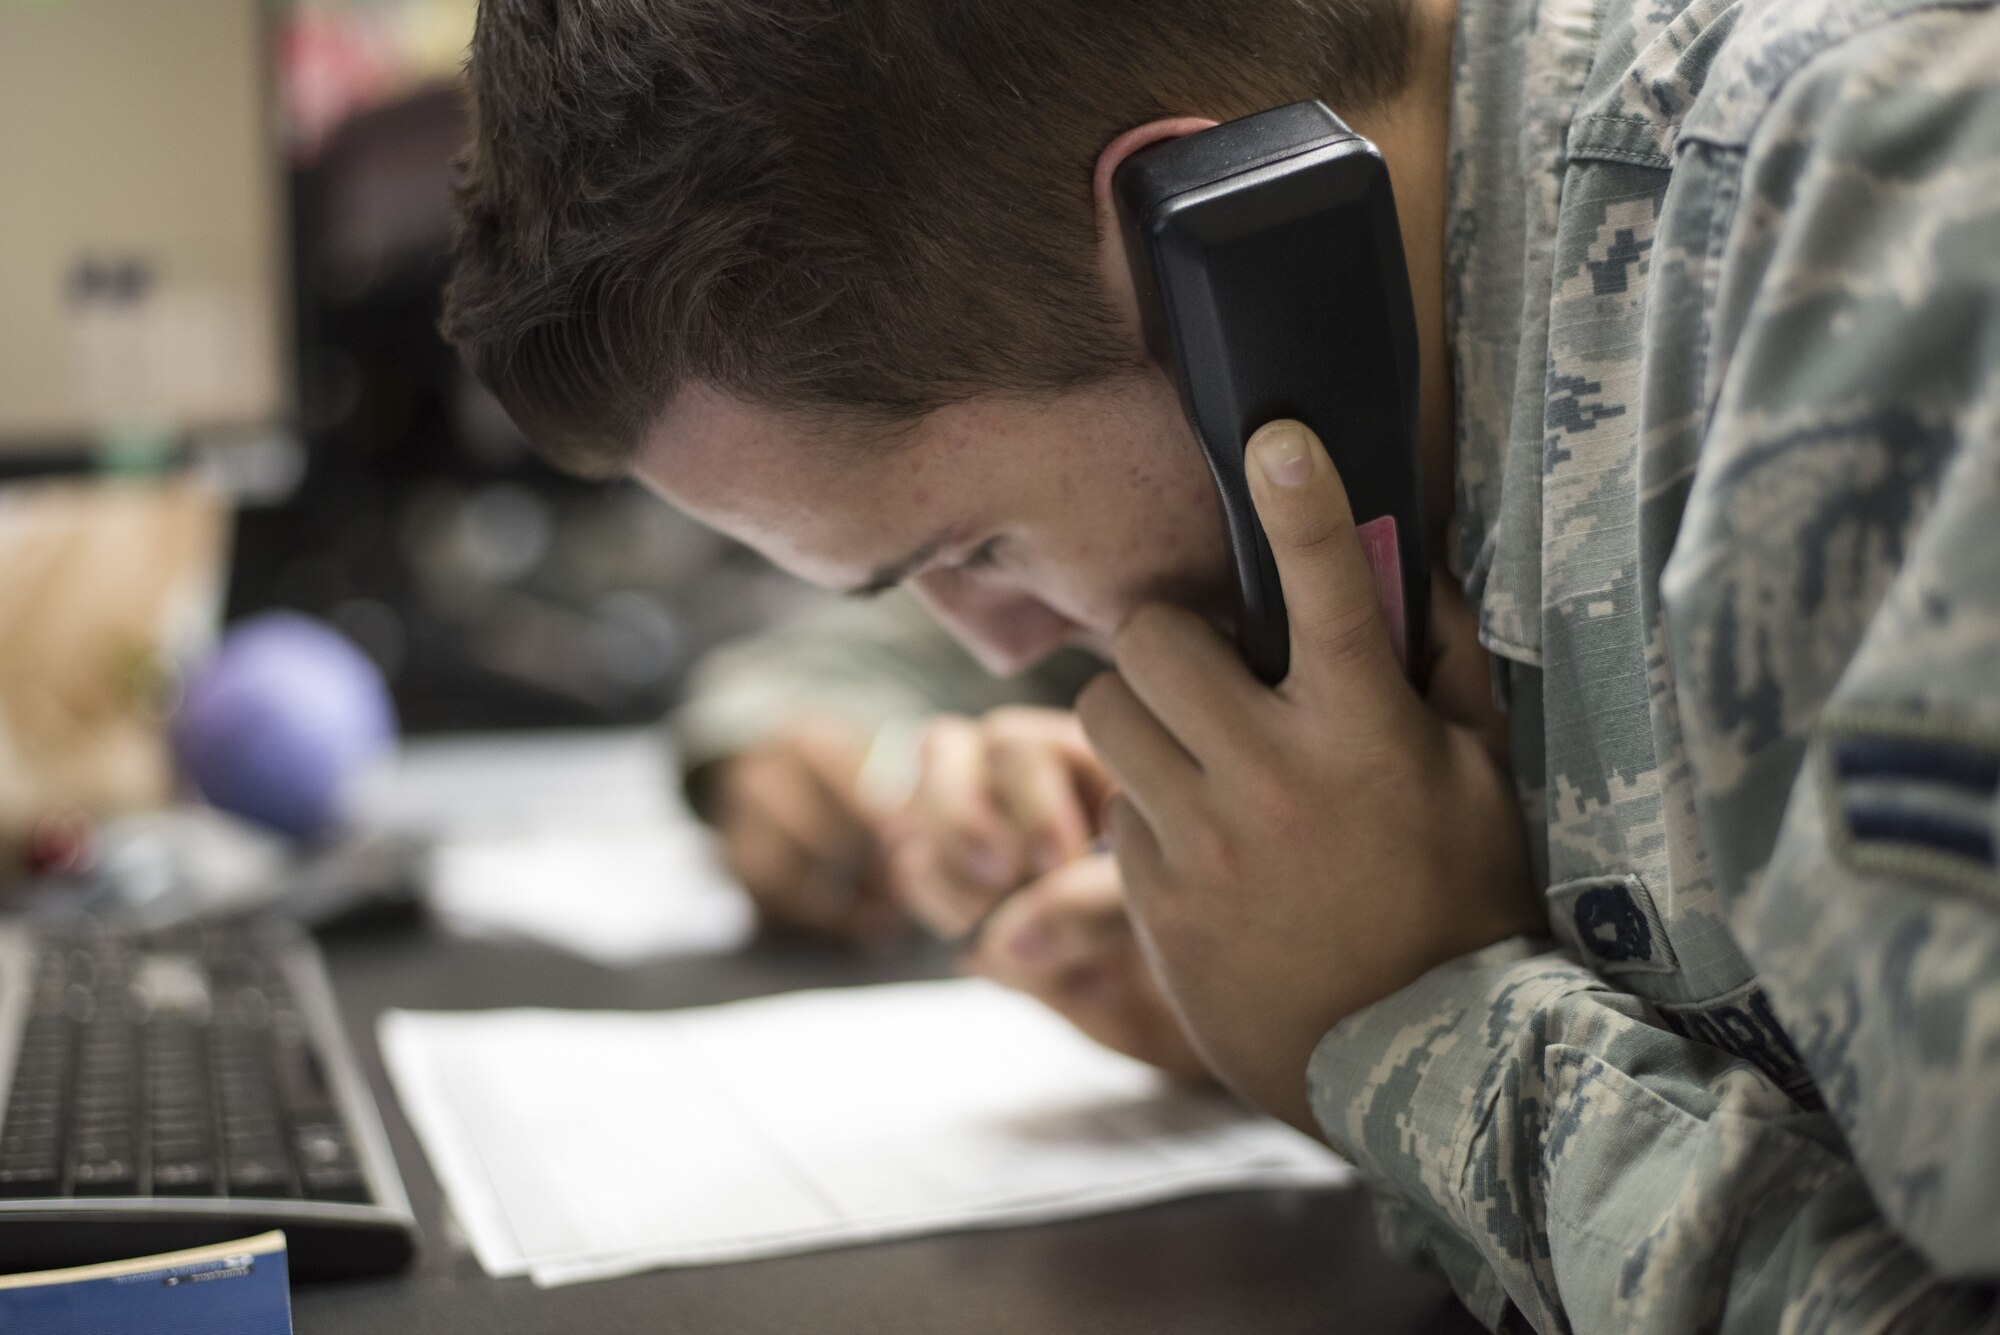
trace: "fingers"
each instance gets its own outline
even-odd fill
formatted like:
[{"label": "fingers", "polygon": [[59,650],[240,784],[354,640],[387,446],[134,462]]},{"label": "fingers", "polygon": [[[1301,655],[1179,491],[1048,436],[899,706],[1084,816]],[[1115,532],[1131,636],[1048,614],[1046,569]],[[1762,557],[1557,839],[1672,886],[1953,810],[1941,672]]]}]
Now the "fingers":
[{"label": "fingers", "polygon": [[767,825],[794,843],[803,854],[816,857],[837,855],[863,831],[808,763],[787,745],[781,748],[763,748],[729,761],[720,781],[716,819],[725,832],[740,822]]},{"label": "fingers", "polygon": [[1429,642],[1431,654],[1426,690],[1426,703],[1440,716],[1473,732],[1497,762],[1506,766],[1509,749],[1509,720],[1495,701],[1490,658],[1479,641],[1477,616],[1457,583],[1439,568],[1431,577]]},{"label": "fingers", "polygon": [[870,828],[878,822],[880,814],[867,803],[861,790],[860,773],[868,752],[863,739],[854,729],[827,721],[807,721],[789,735],[791,746],[819,786],[828,803],[837,808],[852,826]]},{"label": "fingers", "polygon": [[941,861],[957,878],[992,889],[1010,889],[1018,880],[1016,840],[992,792],[985,739],[975,721],[955,716],[939,717],[926,731],[923,746],[923,770],[915,800],[920,825],[942,849]]},{"label": "fingers", "polygon": [[1157,829],[1171,824],[1200,781],[1200,768],[1184,747],[1157,720],[1118,673],[1106,672],[1093,679],[1078,697],[1077,713],[1093,746],[1120,783],[1123,795]]},{"label": "fingers", "polygon": [[1085,857],[1044,877],[1012,896],[994,912],[967,953],[979,971],[1003,984],[1038,995],[1050,991],[1070,971],[1099,959],[1105,951],[1123,945],[1130,937],[1114,862],[1108,854]]},{"label": "fingers", "polygon": [[894,856],[894,882],[915,913],[942,936],[961,936],[1005,895],[1037,875],[1084,856],[1090,850],[1098,815],[1114,784],[1091,749],[1075,716],[1061,710],[1013,708],[994,711],[977,721],[956,717],[936,719],[927,730],[922,774]]},{"label": "fingers", "polygon": [[1018,893],[996,912],[963,962],[970,969],[1040,1000],[1098,1042],[1189,1081],[1206,1079],[1206,1071],[1161,991],[1137,943],[1123,905],[1117,870],[1108,855],[1096,855],[1061,868]]},{"label": "fingers", "polygon": [[1082,744],[1080,726],[1069,716],[1059,716],[1062,734],[1024,719],[1009,728],[1003,718],[989,729],[989,763],[996,795],[1017,836],[1021,850],[1017,859],[1031,875],[1046,874],[1089,853],[1097,814],[1086,789],[1096,785],[1079,783],[1073,748]]},{"label": "fingers", "polygon": [[1196,761],[1203,764],[1222,749],[1244,741],[1244,721],[1265,689],[1250,673],[1235,650],[1210,625],[1190,611],[1164,603],[1152,603],[1133,613],[1119,630],[1112,646],[1119,673],[1140,701]]},{"label": "fingers", "polygon": [[1009,887],[993,887],[965,877],[937,843],[919,834],[896,839],[890,851],[890,880],[896,899],[932,934],[949,940],[965,936],[1008,892]]},{"label": "fingers", "polygon": [[882,851],[873,831],[853,818],[831,775],[818,772],[789,737],[726,762],[720,778],[715,822],[728,866],[749,892],[766,924],[868,941],[888,940],[902,931],[902,914],[888,899]]},{"label": "fingers", "polygon": [[1319,438],[1300,422],[1278,420],[1254,433],[1246,448],[1246,476],[1277,565],[1290,624],[1291,668],[1287,683],[1335,685],[1345,691],[1387,692],[1403,681],[1382,615],[1376,579],[1362,552],[1346,491]]},{"label": "fingers", "polygon": [[922,745],[921,773],[910,810],[892,850],[892,880],[899,898],[929,930],[946,937],[962,935],[1023,879],[1017,838],[994,792],[986,741],[976,721],[958,716],[942,716],[927,726]]}]

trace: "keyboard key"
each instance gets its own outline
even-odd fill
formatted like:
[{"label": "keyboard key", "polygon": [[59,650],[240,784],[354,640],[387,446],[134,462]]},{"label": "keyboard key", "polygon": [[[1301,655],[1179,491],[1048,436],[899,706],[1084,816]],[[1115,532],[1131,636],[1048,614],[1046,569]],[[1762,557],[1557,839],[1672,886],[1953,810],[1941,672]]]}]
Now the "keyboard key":
[{"label": "keyboard key", "polygon": [[157,1113],[149,1120],[148,1130],[156,1141],[190,1138],[206,1139],[210,1132],[211,1121],[205,1114],[198,1111],[189,1112]]},{"label": "keyboard key", "polygon": [[38,1163],[26,1166],[12,1167],[0,1162],[0,1198],[27,1198],[58,1196],[61,1173],[54,1163]]},{"label": "keyboard key", "polygon": [[155,1163],[191,1160],[205,1160],[211,1157],[211,1144],[205,1136],[197,1135],[160,1136],[156,1134],[151,1141],[151,1156]]},{"label": "keyboard key", "polygon": [[138,1185],[136,1167],[130,1159],[105,1159],[96,1161],[78,1162],[73,1166],[71,1179],[74,1192],[79,1196],[120,1195],[136,1194]]},{"label": "keyboard key", "polygon": [[301,1126],[295,1134],[293,1145],[300,1163],[307,1169],[351,1166],[354,1161],[351,1146],[344,1130],[335,1124]]},{"label": "keyboard key", "polygon": [[215,1173],[213,1163],[205,1159],[193,1159],[162,1162],[156,1152],[152,1177],[154,1195],[208,1195],[213,1193],[215,1186]]},{"label": "keyboard key", "polygon": [[24,1171],[45,1169],[58,1172],[64,1159],[60,1144],[52,1139],[44,1142],[27,1144],[10,1148],[0,1154],[0,1168],[13,1169]]},{"label": "keyboard key", "polygon": [[17,1122],[10,1120],[6,1134],[0,1138],[0,1157],[10,1157],[18,1153],[35,1152],[55,1144],[58,1138],[58,1126],[53,1120],[45,1120]]},{"label": "keyboard key", "polygon": [[293,1196],[289,1165],[280,1158],[238,1159],[232,1156],[229,1166],[227,1183],[229,1194],[236,1196],[271,1198]]}]

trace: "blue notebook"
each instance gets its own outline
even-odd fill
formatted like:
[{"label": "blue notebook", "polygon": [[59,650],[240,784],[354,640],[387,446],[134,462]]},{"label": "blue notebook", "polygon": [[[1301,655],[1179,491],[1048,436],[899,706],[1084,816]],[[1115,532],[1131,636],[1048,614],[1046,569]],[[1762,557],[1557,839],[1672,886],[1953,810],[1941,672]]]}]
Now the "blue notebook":
[{"label": "blue notebook", "polygon": [[31,1331],[38,1335],[292,1335],[284,1233],[275,1231],[244,1240],[118,1262],[0,1277],[0,1331]]}]

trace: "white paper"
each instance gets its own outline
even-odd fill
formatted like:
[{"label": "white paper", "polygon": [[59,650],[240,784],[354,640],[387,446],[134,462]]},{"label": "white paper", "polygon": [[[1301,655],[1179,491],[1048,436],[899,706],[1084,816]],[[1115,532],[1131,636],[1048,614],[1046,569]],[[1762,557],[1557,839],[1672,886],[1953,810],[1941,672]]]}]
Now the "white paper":
[{"label": "white paper", "polygon": [[657,732],[622,731],[508,735],[422,740],[407,745],[392,767],[373,777],[361,796],[363,819],[370,825],[428,837],[435,842],[426,880],[427,901],[437,919],[463,936],[531,939],[613,967],[669,954],[724,952],[740,948],[754,932],[755,914],[748,897],[723,869],[710,833],[687,808],[678,790],[671,753]]},{"label": "white paper", "polygon": [[672,752],[657,729],[477,734],[417,739],[403,745],[392,763],[368,777],[356,799],[357,819],[370,827],[436,838],[522,837],[530,834],[644,828],[685,811],[678,793]]},{"label": "white paper", "polygon": [[799,993],[724,1006],[653,1014],[522,1010],[464,1014],[392,1012],[382,1018],[382,1049],[398,1090],[480,1262],[493,1275],[529,1274],[542,1286],[594,1279],[658,1266],[745,1259],[936,1231],[1063,1218],[1206,1191],[1255,1186],[1324,1186],[1346,1182],[1352,1170],[1317,1143],[1216,1093],[1175,1089],[1149,1068],[1096,1046],[1037,1003],[976,979]]},{"label": "white paper", "polygon": [[741,947],[754,932],[756,915],[745,893],[723,873],[704,831],[668,828],[650,832],[464,840],[440,846],[432,857],[428,896],[433,913],[464,935],[523,937],[561,948],[606,965],[624,965],[670,953],[726,952]]}]

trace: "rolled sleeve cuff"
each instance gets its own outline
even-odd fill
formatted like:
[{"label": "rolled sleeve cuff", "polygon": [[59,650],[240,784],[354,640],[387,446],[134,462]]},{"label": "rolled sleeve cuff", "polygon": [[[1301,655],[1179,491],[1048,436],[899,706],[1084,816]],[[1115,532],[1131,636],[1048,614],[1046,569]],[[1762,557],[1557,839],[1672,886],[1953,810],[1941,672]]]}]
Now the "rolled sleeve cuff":
[{"label": "rolled sleeve cuff", "polygon": [[1357,1165],[1373,1187],[1394,1197],[1393,1228],[1385,1231],[1398,1250],[1441,1266],[1473,1312],[1491,1323],[1505,1307],[1507,1296],[1480,1257],[1480,1232],[1466,1199],[1467,1166],[1475,1144],[1488,1127],[1509,1066],[1519,1057],[1533,1019],[1570,993],[1604,987],[1588,970],[1551,950],[1548,942],[1517,937],[1435,968],[1413,984],[1349,1017],[1323,1037],[1309,1061],[1308,1086],[1313,1113],[1333,1146]]}]

